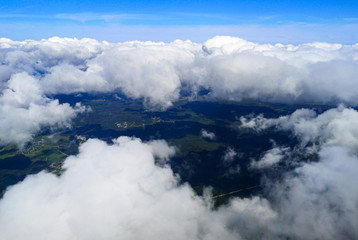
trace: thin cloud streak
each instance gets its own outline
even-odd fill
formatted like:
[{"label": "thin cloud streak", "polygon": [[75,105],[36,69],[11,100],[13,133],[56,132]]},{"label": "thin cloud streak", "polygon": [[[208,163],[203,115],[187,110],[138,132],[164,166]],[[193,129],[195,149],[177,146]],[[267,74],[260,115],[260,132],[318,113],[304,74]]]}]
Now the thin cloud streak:
[{"label": "thin cloud streak", "polygon": [[101,14],[102,13],[93,13],[87,12],[89,13],[83,12],[85,13],[74,13],[68,14],[64,13],[60,14],[57,14],[51,18],[60,19],[64,19],[77,21],[83,23],[85,23],[89,21],[104,21],[109,23],[112,22],[117,22],[123,20],[145,20],[152,19],[156,16],[151,15],[141,14],[113,14],[109,13],[109,14],[105,13]]}]

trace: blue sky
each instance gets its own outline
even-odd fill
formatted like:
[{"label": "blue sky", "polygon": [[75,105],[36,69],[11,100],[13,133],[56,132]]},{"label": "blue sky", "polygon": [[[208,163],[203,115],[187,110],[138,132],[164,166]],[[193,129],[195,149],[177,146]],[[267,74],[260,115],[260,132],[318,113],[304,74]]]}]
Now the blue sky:
[{"label": "blue sky", "polygon": [[67,0],[57,1],[28,1],[28,0],[0,1],[0,37],[7,37],[15,40],[47,38],[53,36],[82,38],[87,37],[110,41],[142,40],[171,41],[179,38],[201,42],[215,35],[232,35],[258,42],[271,42],[296,43],[316,41],[337,42],[350,44],[358,42],[358,1],[329,1],[299,0],[293,1],[266,0],[208,1],[141,1],[137,0],[127,1],[71,1]]}]

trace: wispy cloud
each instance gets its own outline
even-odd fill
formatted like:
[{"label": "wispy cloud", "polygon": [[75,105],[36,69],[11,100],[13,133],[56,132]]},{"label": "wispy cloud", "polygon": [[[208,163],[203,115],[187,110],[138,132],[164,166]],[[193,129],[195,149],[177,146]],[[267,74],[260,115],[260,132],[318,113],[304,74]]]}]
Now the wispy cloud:
[{"label": "wispy cloud", "polygon": [[358,18],[356,17],[353,17],[349,18],[344,18],[345,21],[358,21]]},{"label": "wispy cloud", "polygon": [[136,14],[122,14],[102,13],[97,13],[86,12],[82,13],[70,13],[72,14],[65,13],[57,14],[53,17],[57,19],[62,19],[78,21],[84,23],[90,21],[96,21],[101,20],[106,22],[122,20],[134,20],[150,18],[150,15]]},{"label": "wispy cloud", "polygon": [[0,14],[0,19],[14,19],[18,18],[23,19],[39,19],[50,18],[53,16],[47,15],[40,15],[24,14]]}]

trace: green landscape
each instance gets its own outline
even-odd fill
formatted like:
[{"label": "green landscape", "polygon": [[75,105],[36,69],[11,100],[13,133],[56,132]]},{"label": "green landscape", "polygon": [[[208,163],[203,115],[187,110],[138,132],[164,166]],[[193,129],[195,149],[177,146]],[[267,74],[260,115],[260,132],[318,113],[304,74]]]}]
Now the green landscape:
[{"label": "green landscape", "polygon": [[[47,171],[60,175],[64,170],[62,165],[67,156],[78,153],[79,146],[89,138],[99,138],[109,143],[115,138],[122,136],[138,137],[145,141],[156,139],[163,139],[176,148],[176,153],[169,162],[174,172],[178,174],[183,182],[189,182],[198,194],[201,194],[204,188],[209,186],[213,187],[213,194],[218,195],[242,189],[234,195],[247,196],[260,193],[260,179],[263,174],[273,174],[265,171],[249,171],[248,166],[250,160],[259,158],[263,152],[272,147],[272,141],[288,146],[296,144],[296,140],[286,132],[281,132],[270,129],[261,132],[240,128],[239,116],[264,114],[265,117],[276,117],[291,113],[297,109],[307,107],[322,111],[330,108],[330,106],[272,104],[268,103],[248,101],[237,102],[231,101],[209,101],[203,95],[195,99],[189,98],[182,98],[165,111],[151,108],[142,104],[142,100],[133,100],[117,95],[107,95],[84,94],[80,95],[65,95],[55,96],[62,102],[67,102],[72,105],[79,101],[92,110],[79,115],[73,121],[71,129],[54,130],[46,129],[36,136],[23,149],[19,149],[14,145],[2,146],[0,150],[0,189],[1,195],[5,192],[6,188],[24,179],[27,175]],[[235,150],[238,154],[229,162],[224,163],[222,159],[228,148]],[[201,134],[202,129],[215,134],[215,139],[204,138]],[[217,199],[218,203],[226,201],[231,195]],[[314,155],[306,159],[314,159]]]}]

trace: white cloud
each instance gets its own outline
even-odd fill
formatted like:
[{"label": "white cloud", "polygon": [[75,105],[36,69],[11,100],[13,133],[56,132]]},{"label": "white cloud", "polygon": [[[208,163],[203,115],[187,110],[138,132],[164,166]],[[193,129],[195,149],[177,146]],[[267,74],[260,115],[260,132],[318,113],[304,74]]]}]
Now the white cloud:
[{"label": "white cloud", "polygon": [[[281,182],[267,184],[265,191],[272,193],[268,199],[257,197],[245,199],[236,198],[217,210],[212,210],[210,200],[197,196],[188,184],[180,185],[177,177],[165,163],[175,151],[162,141],[143,143],[139,139],[119,138],[112,146],[98,140],[91,140],[81,146],[79,155],[69,157],[65,164],[67,171],[59,177],[43,172],[28,177],[22,182],[9,188],[0,202],[0,239],[115,239],[119,237],[137,239],[167,239],[169,235],[178,239],[344,239],[357,239],[358,211],[358,197],[355,184],[357,180],[358,111],[340,106],[320,114],[308,109],[298,110],[292,114],[275,119],[267,119],[262,116],[250,119],[241,118],[242,126],[258,130],[270,127],[292,132],[301,143],[301,148],[311,144],[318,146],[319,160],[315,163],[303,163],[291,173],[284,176]],[[83,40],[54,38],[48,40],[15,42],[7,39],[0,39],[0,85],[2,93],[0,100],[0,138],[2,144],[12,143],[23,144],[44,127],[68,127],[71,119],[79,112],[85,111],[82,106],[72,107],[48,96],[55,93],[90,92],[122,92],[132,98],[141,98],[151,106],[169,107],[179,96],[179,92],[184,85],[194,93],[201,86],[211,90],[211,96],[226,99],[254,98],[259,100],[291,102],[312,101],[321,102],[338,101],[357,105],[358,45],[348,45],[317,43],[294,45],[252,43],[239,38],[227,37],[216,37],[202,44],[196,44],[189,41],[177,41],[170,43],[136,42],[116,43],[99,42],[88,39]],[[278,163],[285,149],[277,147],[268,151],[261,160],[255,163],[262,167]],[[159,160],[163,167],[155,166],[155,159]]]},{"label": "white cloud", "polygon": [[228,147],[225,151],[222,157],[223,165],[227,168],[226,171],[229,174],[236,174],[240,173],[241,169],[240,165],[238,164],[233,164],[234,159],[240,154],[232,147]]},{"label": "white cloud", "polygon": [[241,127],[251,128],[258,131],[272,127],[274,127],[280,130],[291,131],[294,135],[300,139],[301,145],[303,148],[309,143],[317,144],[319,146],[323,145],[328,146],[334,146],[338,145],[348,147],[353,150],[358,149],[358,112],[352,108],[347,108],[341,105],[341,106],[326,111],[318,115],[313,110],[307,109],[300,109],[289,115],[277,118],[267,119],[260,115],[253,118],[249,118],[241,117],[240,120],[242,124]]},{"label": "white cloud", "polygon": [[354,75],[357,64],[357,46],[345,46],[338,44],[315,43],[298,45],[299,46],[276,44],[277,45],[251,43],[241,39],[230,37],[214,37],[203,44],[203,49],[208,54],[205,58],[205,64],[204,68],[207,73],[204,84],[213,89],[215,96],[235,99],[248,98],[246,97],[270,101],[314,101],[323,102],[337,99],[354,103],[358,102],[351,88],[353,83]]},{"label": "white cloud", "polygon": [[36,73],[38,71],[46,72],[51,67],[64,63],[70,64],[79,67],[79,68],[84,67],[85,62],[101,53],[102,49],[108,44],[105,42],[99,43],[98,41],[91,39],[84,39],[80,40],[76,39],[52,37],[46,40],[36,41],[31,40],[21,41],[13,41],[3,38],[0,39],[0,54],[2,63],[14,72],[19,72],[26,71],[30,74]]},{"label": "white cloud", "polygon": [[[319,114],[307,109],[300,109],[290,115],[268,120],[262,116],[249,119],[241,118],[243,127],[249,127],[259,131],[273,126],[279,130],[291,131],[301,143],[300,152],[307,151],[307,144],[316,144],[316,148],[312,148],[319,154],[318,162],[306,163],[301,162],[299,167],[292,172],[287,173],[279,182],[268,184],[266,189],[270,194],[271,203],[277,211],[277,218],[269,224],[270,233],[274,233],[274,238],[288,236],[293,239],[355,239],[358,235],[357,225],[358,199],[357,191],[354,190],[357,177],[355,170],[358,166],[357,147],[357,110],[341,106]],[[282,147],[275,147],[267,152],[261,160],[252,164],[257,167],[264,167],[265,163],[278,162],[287,151],[282,151]],[[268,153],[270,157],[266,158]]]},{"label": "white cloud", "polygon": [[354,80],[358,72],[358,46],[326,43],[313,43],[297,45],[269,44],[260,44],[233,37],[220,36],[210,39],[202,44],[178,40],[170,43],[137,41],[120,43],[99,42],[95,40],[85,39],[52,38],[47,40],[15,42],[8,39],[0,39],[0,53],[3,71],[2,80],[6,81],[11,74],[24,71],[39,78],[46,94],[96,91],[94,92],[115,92],[119,90],[132,98],[143,98],[149,105],[167,107],[179,97],[179,92],[184,84],[194,94],[200,86],[211,89],[211,96],[227,99],[251,98],[277,102],[294,102],[311,101],[320,102],[341,101],[351,104],[358,104],[357,84]]},{"label": "white cloud", "polygon": [[162,167],[156,165],[154,152],[161,151],[161,157],[171,152],[170,147],[163,141],[144,143],[139,140],[126,137],[120,137],[114,141],[113,146],[99,140],[92,139],[81,145],[79,155],[68,157],[64,165],[66,172],[59,176],[44,172],[28,176],[24,181],[9,188],[0,202],[0,235],[1,239],[108,239],[128,238],[135,239],[167,239],[169,234],[175,239],[285,239],[289,238],[300,239],[355,239],[358,235],[356,228],[358,222],[357,213],[358,196],[355,191],[357,178],[358,159],[342,147],[327,147],[320,152],[320,161],[316,163],[306,164],[296,169],[294,174],[287,174],[283,181],[275,184],[268,184],[267,189],[270,193],[270,201],[259,197],[241,199],[233,198],[228,204],[212,211],[210,196],[200,197],[196,195],[188,184],[180,185],[177,178],[166,164]]},{"label": "white cloud", "polygon": [[[181,85],[181,76],[186,74],[187,70],[192,62],[194,57],[192,53],[185,48],[189,43],[178,41],[170,44],[147,42],[133,42],[118,44],[113,44],[107,47],[102,54],[93,59],[88,60],[85,72],[72,64],[63,64],[57,65],[49,69],[50,74],[48,74],[42,79],[42,83],[46,92],[51,93],[69,93],[81,91],[87,92],[91,91],[100,92],[110,92],[119,90],[124,92],[128,97],[135,98],[144,98],[146,102],[153,106],[158,106],[167,107],[171,105],[172,101],[178,99]],[[190,49],[196,46],[190,43]]]},{"label": "white cloud", "polygon": [[147,144],[151,147],[151,148],[153,156],[157,158],[159,163],[161,164],[165,164],[169,161],[169,157],[175,156],[174,155],[176,150],[175,147],[172,146],[170,147],[169,148],[164,140],[152,140],[152,141]]},{"label": "white cloud", "polygon": [[[153,143],[143,143],[138,139],[131,139],[127,137],[121,137],[114,141],[114,145],[108,145],[101,141],[92,139],[81,145],[79,155],[69,157],[64,164],[66,172],[58,177],[50,173],[43,172],[28,177],[22,182],[8,189],[0,203],[0,233],[1,239],[58,239],[116,239],[120,238],[135,239],[167,239],[169,235],[174,239],[217,239],[223,237],[227,239],[240,239],[239,233],[230,230],[229,225],[231,220],[225,215],[232,212],[226,209],[219,212],[210,210],[210,203],[202,198],[195,195],[190,186],[186,184],[180,186],[177,178],[168,166],[160,167],[155,164],[153,153]],[[253,211],[252,216],[260,215],[264,218],[270,218],[273,212],[258,205],[267,203],[256,198],[251,201],[247,200],[236,200],[230,209],[245,212]],[[161,145],[162,154],[170,152],[170,148],[163,142],[156,142],[155,145]]]},{"label": "white cloud", "polygon": [[234,148],[230,147],[228,147],[224,153],[223,157],[222,157],[224,162],[227,164],[232,162],[234,159],[238,154],[235,150]]},{"label": "white cloud", "polygon": [[325,148],[320,151],[320,155],[319,162],[304,165],[296,170],[292,177],[287,176],[283,183],[277,184],[271,193],[278,206],[278,217],[273,225],[274,232],[284,235],[288,235],[293,239],[356,239],[358,236],[358,231],[356,227],[358,223],[358,219],[357,215],[358,211],[358,196],[355,183],[358,179],[356,172],[358,165],[358,159],[356,155],[352,155],[349,149],[335,146]]},{"label": "white cloud", "polygon": [[206,139],[214,140],[216,137],[215,133],[207,131],[208,130],[202,129],[201,129],[200,133],[203,138],[208,138]]},{"label": "white cloud", "polygon": [[30,76],[26,73],[20,73],[12,76],[8,83],[8,85],[0,97],[0,144],[6,144],[13,143],[21,147],[28,141],[38,132],[44,127],[50,127],[54,128],[61,127],[70,127],[70,120],[75,117],[77,113],[85,111],[85,107],[78,104],[73,108],[68,104],[59,104],[59,100],[52,100],[44,96],[44,95],[38,80],[35,78]]},{"label": "white cloud", "polygon": [[268,119],[264,118],[263,114],[259,114],[258,116],[242,116],[239,118],[240,122],[240,127],[243,128],[250,128],[256,131],[260,131],[270,127],[272,127]]},{"label": "white cloud", "polygon": [[265,152],[263,156],[260,160],[256,161],[251,161],[250,167],[252,168],[261,169],[271,167],[277,164],[282,160],[284,156],[284,152],[288,150],[288,148],[276,147],[273,148]]}]

